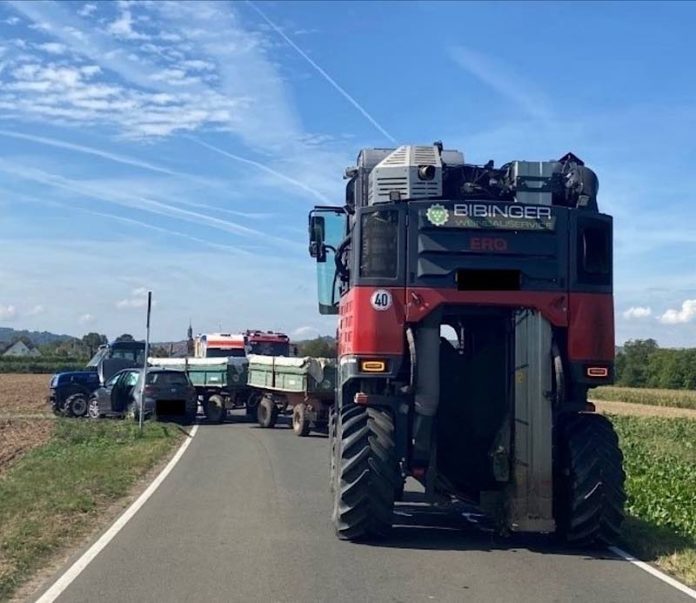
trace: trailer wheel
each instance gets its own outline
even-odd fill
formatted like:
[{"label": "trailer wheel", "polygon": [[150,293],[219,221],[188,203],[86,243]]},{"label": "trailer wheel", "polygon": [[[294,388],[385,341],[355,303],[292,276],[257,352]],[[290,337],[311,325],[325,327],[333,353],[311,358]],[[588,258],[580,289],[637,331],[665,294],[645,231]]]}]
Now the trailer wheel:
[{"label": "trailer wheel", "polygon": [[306,437],[310,432],[311,422],[307,416],[307,409],[304,403],[294,406],[292,417],[292,428],[295,434],[301,437]]},{"label": "trailer wheel", "polygon": [[261,428],[271,428],[275,427],[276,422],[278,415],[278,409],[272,398],[264,396],[259,403],[257,409],[257,421]]},{"label": "trailer wheel", "polygon": [[388,411],[376,408],[351,405],[341,409],[337,426],[337,474],[333,516],[334,527],[338,538],[348,540],[362,540],[384,537],[391,529],[393,518],[394,494],[400,480],[394,442],[394,425],[392,417]]},{"label": "trailer wheel", "polygon": [[64,410],[66,415],[72,417],[84,417],[88,411],[88,396],[84,393],[75,393],[67,398],[64,405]]},{"label": "trailer wheel", "polygon": [[203,406],[204,414],[209,422],[218,424],[223,423],[226,415],[225,402],[222,396],[215,394],[205,400]]},{"label": "trailer wheel", "polygon": [[604,416],[588,413],[578,413],[561,417],[556,441],[554,513],[557,525],[557,534],[566,544],[578,547],[613,544],[618,540],[620,527],[624,517],[624,505],[626,498],[624,487],[625,475],[622,466],[623,459],[617,436],[610,421]]},{"label": "trailer wheel", "polygon": [[253,420],[254,418],[258,419],[258,405],[263,395],[258,392],[251,392],[248,396],[245,404],[246,410],[246,416]]}]

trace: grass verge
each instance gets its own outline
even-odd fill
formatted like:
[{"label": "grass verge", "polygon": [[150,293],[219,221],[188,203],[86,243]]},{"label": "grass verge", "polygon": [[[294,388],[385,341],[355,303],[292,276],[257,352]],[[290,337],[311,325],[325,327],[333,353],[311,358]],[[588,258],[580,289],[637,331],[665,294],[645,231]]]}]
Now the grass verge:
[{"label": "grass verge", "polygon": [[135,424],[127,421],[88,421],[62,420],[57,422],[53,437],[49,442],[27,454],[0,478],[0,600],[6,600],[14,590],[50,559],[52,554],[72,543],[95,527],[99,512],[128,493],[133,484],[168,453],[184,436],[174,425],[146,423],[142,436]]},{"label": "grass verge", "polygon": [[624,402],[647,405],[671,407],[691,409],[696,409],[696,391],[692,390],[679,390],[636,388],[607,386],[594,388],[590,392],[590,398],[598,400]]},{"label": "grass verge", "polygon": [[667,418],[620,416],[612,416],[611,419],[619,435],[624,456],[624,465],[627,476],[627,518],[622,532],[623,546],[641,559],[653,562],[682,581],[692,586],[696,586],[696,420]]}]

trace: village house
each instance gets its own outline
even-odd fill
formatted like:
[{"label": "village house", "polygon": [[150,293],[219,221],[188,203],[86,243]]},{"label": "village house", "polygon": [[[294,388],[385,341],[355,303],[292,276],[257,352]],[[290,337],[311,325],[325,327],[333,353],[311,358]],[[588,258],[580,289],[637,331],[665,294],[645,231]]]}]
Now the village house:
[{"label": "village house", "polygon": [[28,344],[21,340],[18,340],[13,343],[7,344],[0,343],[0,356],[5,357],[36,357],[41,356],[41,352],[37,348],[30,344]]}]

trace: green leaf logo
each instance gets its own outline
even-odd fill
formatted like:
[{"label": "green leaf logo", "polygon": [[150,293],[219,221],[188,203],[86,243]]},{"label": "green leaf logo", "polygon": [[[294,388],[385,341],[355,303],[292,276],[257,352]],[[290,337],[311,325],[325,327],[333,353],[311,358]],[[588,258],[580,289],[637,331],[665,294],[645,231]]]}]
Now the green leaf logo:
[{"label": "green leaf logo", "polygon": [[447,209],[443,205],[439,204],[434,204],[429,207],[426,212],[426,216],[429,221],[435,226],[442,226],[446,224],[449,218],[449,213]]}]

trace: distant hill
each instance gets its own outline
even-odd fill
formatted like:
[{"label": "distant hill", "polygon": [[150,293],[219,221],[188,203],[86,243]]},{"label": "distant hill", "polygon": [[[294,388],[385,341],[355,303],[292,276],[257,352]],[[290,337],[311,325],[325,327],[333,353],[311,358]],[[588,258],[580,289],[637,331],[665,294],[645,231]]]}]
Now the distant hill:
[{"label": "distant hill", "polygon": [[69,341],[76,338],[68,335],[62,335],[44,331],[40,332],[36,331],[21,330],[17,330],[7,327],[0,327],[0,342],[11,342],[21,337],[26,337],[36,346]]}]

